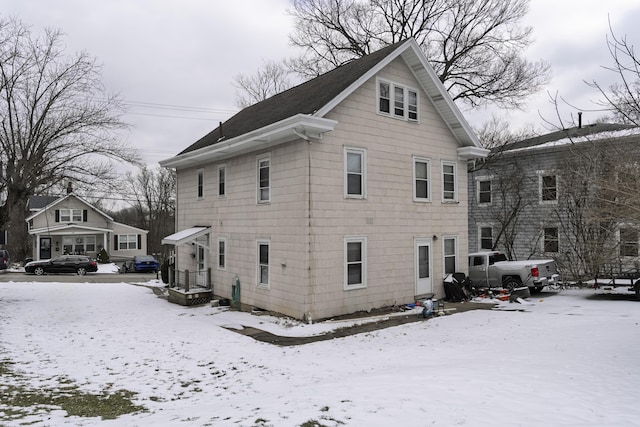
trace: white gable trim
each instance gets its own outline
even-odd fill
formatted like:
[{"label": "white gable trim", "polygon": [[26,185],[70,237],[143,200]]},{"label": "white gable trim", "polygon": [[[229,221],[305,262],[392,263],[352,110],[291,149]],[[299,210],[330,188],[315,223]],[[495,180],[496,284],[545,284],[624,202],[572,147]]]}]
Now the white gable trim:
[{"label": "white gable trim", "polygon": [[26,218],[27,222],[36,217],[53,208],[60,203],[69,198],[73,197],[75,198],[84,204],[89,208],[93,210],[101,215],[109,221],[113,223],[113,219],[110,216],[98,209],[82,198],[74,194],[67,194],[67,195],[58,199],[46,206],[42,208],[30,216]]}]

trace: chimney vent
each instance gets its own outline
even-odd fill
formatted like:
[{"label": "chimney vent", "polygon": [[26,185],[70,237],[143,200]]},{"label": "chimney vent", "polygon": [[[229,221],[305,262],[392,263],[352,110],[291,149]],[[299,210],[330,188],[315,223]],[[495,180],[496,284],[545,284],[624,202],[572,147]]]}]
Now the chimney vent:
[{"label": "chimney vent", "polygon": [[582,128],[582,112],[578,112],[578,128]]}]

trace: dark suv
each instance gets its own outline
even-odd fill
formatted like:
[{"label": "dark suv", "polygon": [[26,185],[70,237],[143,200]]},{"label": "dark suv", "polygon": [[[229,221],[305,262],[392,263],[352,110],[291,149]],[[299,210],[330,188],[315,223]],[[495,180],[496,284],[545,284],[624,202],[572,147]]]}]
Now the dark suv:
[{"label": "dark suv", "polygon": [[10,263],[10,259],[8,250],[0,249],[0,270],[4,270],[8,268]]}]

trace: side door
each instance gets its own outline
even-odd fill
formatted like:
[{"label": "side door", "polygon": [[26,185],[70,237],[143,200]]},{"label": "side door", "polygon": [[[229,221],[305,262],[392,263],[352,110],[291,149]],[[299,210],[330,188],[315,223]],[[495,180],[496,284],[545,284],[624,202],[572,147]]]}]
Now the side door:
[{"label": "side door", "polygon": [[432,267],[431,241],[427,239],[417,239],[415,242],[415,295],[433,294],[432,272],[431,265]]}]

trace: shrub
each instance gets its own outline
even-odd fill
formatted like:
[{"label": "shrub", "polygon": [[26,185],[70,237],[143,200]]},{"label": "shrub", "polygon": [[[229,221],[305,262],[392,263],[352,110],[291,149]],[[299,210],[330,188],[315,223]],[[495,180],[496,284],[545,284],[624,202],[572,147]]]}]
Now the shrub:
[{"label": "shrub", "polygon": [[98,263],[105,264],[110,262],[110,258],[108,253],[107,252],[103,247],[98,253],[96,258]]}]

